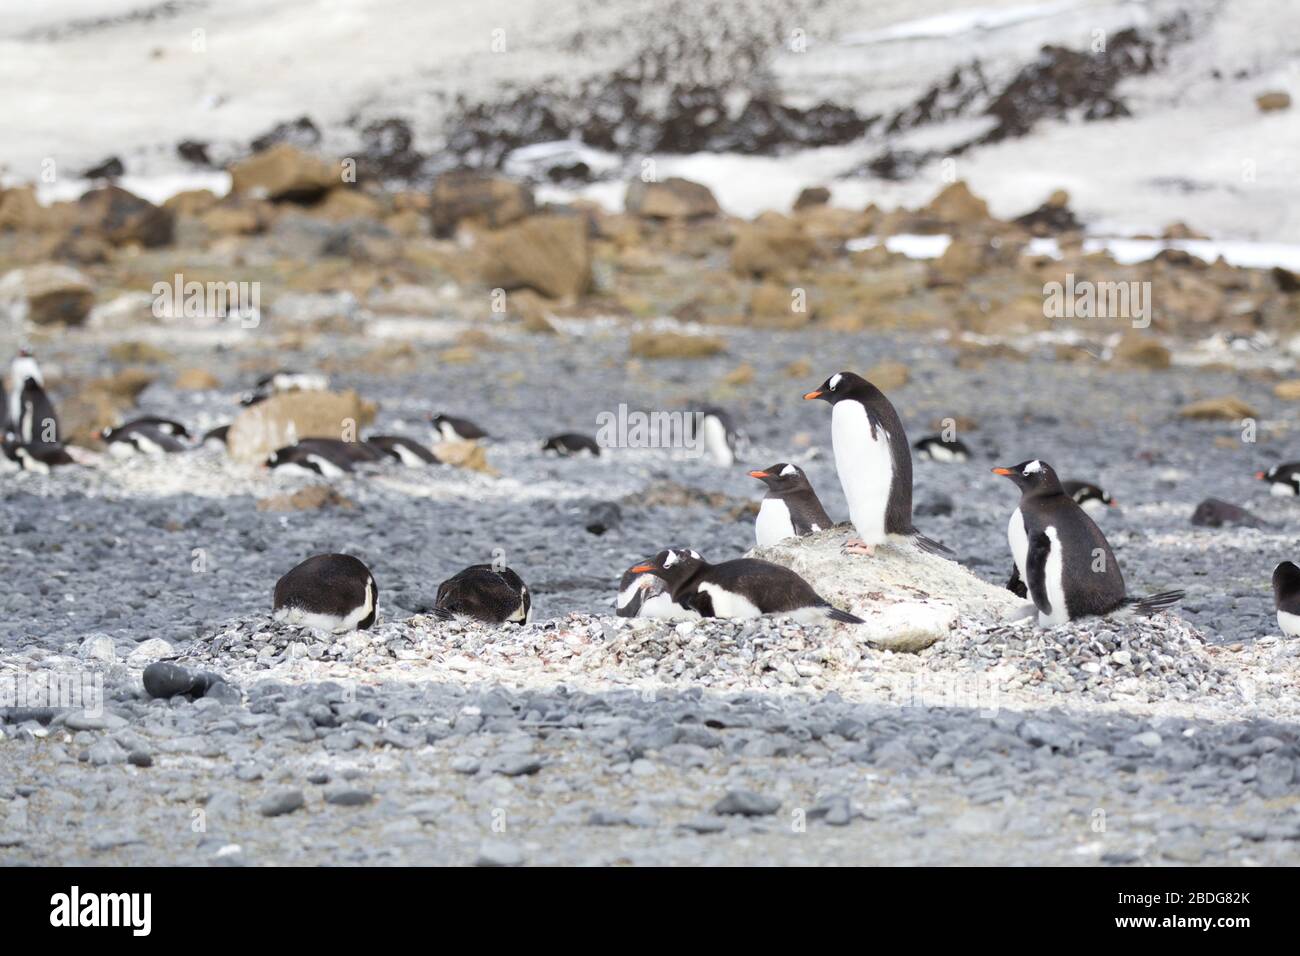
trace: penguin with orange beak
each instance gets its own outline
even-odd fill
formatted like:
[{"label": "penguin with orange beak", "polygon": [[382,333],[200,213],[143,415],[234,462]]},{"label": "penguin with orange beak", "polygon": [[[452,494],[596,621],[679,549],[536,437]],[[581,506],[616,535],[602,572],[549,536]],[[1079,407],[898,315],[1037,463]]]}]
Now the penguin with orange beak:
[{"label": "penguin with orange beak", "polygon": [[1289,497],[1300,495],[1300,462],[1292,462],[1275,465],[1266,471],[1256,472],[1255,479],[1269,482],[1270,495]]},{"label": "penguin with orange beak", "polygon": [[761,503],[755,524],[757,546],[764,547],[792,537],[801,536],[830,528],[833,524],[802,469],[793,464],[781,462],[764,469],[749,472],[750,477],[760,480],[767,486],[767,492]]}]

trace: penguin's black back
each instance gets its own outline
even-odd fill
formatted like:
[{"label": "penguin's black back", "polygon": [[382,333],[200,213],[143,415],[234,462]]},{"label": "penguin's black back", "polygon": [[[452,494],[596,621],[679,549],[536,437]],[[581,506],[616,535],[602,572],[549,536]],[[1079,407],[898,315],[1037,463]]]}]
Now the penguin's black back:
[{"label": "penguin's black back", "polygon": [[786,504],[795,533],[800,536],[812,533],[815,525],[817,530],[826,530],[834,525],[811,486],[807,486],[788,492],[769,491],[765,497],[781,499]]},{"label": "penguin's black back", "polygon": [[866,388],[853,397],[863,404],[872,427],[884,429],[889,437],[893,476],[885,517],[885,531],[891,534],[910,535],[915,533],[912,516],[913,477],[911,451],[903,424],[895,408],[884,393],[868,382]]},{"label": "penguin's black back", "polygon": [[370,570],[358,559],[347,554],[329,553],[310,557],[282,576],[274,587],[273,609],[298,608],[307,612],[345,618],[366,603],[368,588],[373,602],[369,614],[356,625],[361,629],[369,628],[374,622],[378,603],[378,589]]},{"label": "penguin's black back", "polygon": [[[311,460],[313,456],[324,459],[345,472],[353,471],[353,459],[337,446],[347,444],[339,441],[335,444],[319,445],[313,440],[305,440],[296,444],[277,449],[271,456],[275,467],[288,464],[298,464],[319,472],[320,468]],[[268,465],[273,463],[268,458]]]},{"label": "penguin's black back", "polygon": [[1289,561],[1278,565],[1273,574],[1272,582],[1276,605],[1276,609],[1286,613],[1300,615],[1300,567]]},{"label": "penguin's black back", "polygon": [[[713,616],[712,602],[707,593],[700,590],[701,585],[710,584],[747,599],[763,614],[791,612],[804,608],[830,606],[803,578],[789,568],[759,559],[741,558],[703,567],[700,572],[687,581],[673,594],[674,600],[696,608],[704,616]],[[688,594],[693,600],[683,600]]]},{"label": "penguin's black back", "polygon": [[597,442],[592,438],[586,435],[575,433],[563,433],[551,437],[546,440],[543,446],[543,451],[554,451],[561,454],[575,454],[582,451],[589,451],[593,456],[597,456],[601,453]]},{"label": "penguin's black back", "polygon": [[[1029,553],[1026,570],[1028,593],[1040,611],[1047,613],[1056,609],[1048,608],[1045,571],[1046,555],[1045,532],[1048,527],[1055,527],[1062,554],[1062,582],[1069,618],[1107,614],[1126,603],[1126,587],[1119,565],[1102,531],[1074,500],[1064,493],[1022,498],[1020,509],[1029,543]],[[1094,564],[1103,569],[1094,571]]]},{"label": "penguin's black back", "polygon": [[39,444],[59,444],[61,440],[61,431],[53,405],[43,387],[31,378],[26,378],[20,393],[20,421],[11,425],[20,442],[28,445]]},{"label": "penguin's black back", "polygon": [[403,460],[397,451],[399,447],[405,449],[428,464],[439,464],[439,460],[432,451],[415,441],[404,436],[376,435],[368,438],[366,443],[378,449],[385,455],[399,461]]},{"label": "penguin's black back", "polygon": [[503,623],[516,616],[521,624],[527,618],[531,607],[531,597],[525,584],[516,572],[509,568],[494,569],[491,564],[476,564],[465,569],[445,581],[439,586],[435,600],[435,611],[444,616],[457,616],[468,617],[490,623]]}]

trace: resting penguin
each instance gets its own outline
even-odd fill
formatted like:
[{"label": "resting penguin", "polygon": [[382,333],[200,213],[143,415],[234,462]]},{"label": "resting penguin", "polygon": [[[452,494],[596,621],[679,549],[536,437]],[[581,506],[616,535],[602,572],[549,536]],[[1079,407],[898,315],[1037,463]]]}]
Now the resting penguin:
[{"label": "resting penguin", "polygon": [[288,370],[281,370],[259,378],[252,390],[245,393],[240,400],[241,404],[247,406],[259,403],[277,394],[299,391],[323,391],[329,388],[329,381],[326,376],[318,373],[304,373]]},{"label": "resting penguin", "polygon": [[385,455],[408,467],[421,467],[431,464],[439,464],[440,461],[433,452],[419,443],[403,436],[377,435],[369,437],[365,442],[378,449]]},{"label": "resting penguin", "polygon": [[507,567],[496,569],[490,564],[471,565],[439,585],[435,600],[434,613],[443,618],[472,619],[490,623],[528,623],[531,619],[531,598],[527,587],[517,573]]},{"label": "resting penguin", "polygon": [[837,472],[849,507],[850,517],[860,538],[846,544],[846,551],[870,555],[890,534],[908,537],[923,549],[938,554],[952,554],[946,547],[921,535],[912,524],[912,472],[911,451],[899,416],[890,401],[877,387],[852,372],[841,372],[830,377],[821,387],[804,395],[805,400],[822,399],[832,405],[832,440]]},{"label": "resting penguin", "polygon": [[822,623],[826,621],[861,624],[862,619],[833,607],[793,570],[758,559],[741,558],[714,565],[707,562],[697,552],[687,549],[669,549],[660,552],[650,561],[629,569],[632,574],[652,573],[664,579],[673,602],[696,611],[703,617],[742,619],[769,614],[788,617],[804,623]]},{"label": "resting penguin", "polygon": [[227,448],[227,441],[230,425],[226,424],[211,429],[204,434],[200,443],[205,447],[220,448]]},{"label": "resting penguin", "polygon": [[1300,567],[1290,561],[1279,563],[1273,572],[1272,581],[1279,627],[1285,636],[1300,636]]},{"label": "resting penguin", "polygon": [[1088,482],[1066,480],[1061,482],[1063,491],[1068,495],[1087,512],[1094,517],[1105,512],[1108,508],[1117,507],[1118,503],[1099,486]]},{"label": "resting penguin", "polygon": [[1256,472],[1255,479],[1269,482],[1271,495],[1288,497],[1300,494],[1300,461],[1275,465],[1266,471]]},{"label": "resting penguin", "polygon": [[135,454],[144,454],[154,456],[183,451],[187,448],[174,433],[147,419],[139,419],[114,427],[104,428],[100,434],[110,453],[116,457]]},{"label": "resting penguin", "polygon": [[[662,577],[650,572],[638,573],[630,568],[622,576],[616,601],[617,615],[621,617],[636,618],[692,619],[700,616],[694,609],[684,607],[674,602],[668,591],[668,584]],[[643,567],[654,560],[639,564]]]},{"label": "resting penguin", "polygon": [[332,553],[313,556],[296,566],[277,581],[274,591],[274,619],[332,633],[371,628],[376,618],[378,589],[372,574],[362,561],[349,555]]},{"label": "resting penguin", "polygon": [[361,449],[363,443],[349,442],[333,439],[303,439],[296,444],[279,449],[271,454],[266,461],[267,467],[289,474],[309,475],[336,478],[353,471],[355,462],[376,460],[382,453],[372,448]]},{"label": "resting penguin", "polygon": [[948,463],[962,463],[968,461],[971,456],[970,450],[964,443],[957,439],[948,440],[939,435],[932,435],[921,438],[913,446],[919,458]]},{"label": "resting penguin", "polygon": [[1052,467],[1043,461],[1031,460],[1009,468],[994,468],[993,473],[1009,478],[1021,489],[1021,501],[1008,523],[1008,539],[1017,570],[1037,611],[1040,626],[1053,627],[1084,616],[1103,615],[1125,608],[1149,615],[1182,599],[1183,590],[1163,592],[1140,599],[1128,597],[1121,570],[1105,537],[1096,524],[1064,490]]},{"label": "resting penguin", "polygon": [[764,469],[749,472],[749,476],[764,482],[768,490],[760,505],[755,524],[756,542],[759,547],[770,545],[787,538],[809,534],[832,527],[833,523],[826,513],[804,472],[797,465],[781,462]]},{"label": "resting penguin", "polygon": [[553,451],[562,457],[574,456],[585,452],[594,457],[600,455],[600,450],[596,441],[591,437],[576,433],[563,433],[547,438],[542,447],[543,452]]},{"label": "resting penguin", "polygon": [[0,443],[0,454],[7,460],[17,465],[20,470],[46,474],[50,472],[52,468],[76,463],[63,446],[56,443],[43,443],[25,444],[19,443],[13,433],[7,433]]},{"label": "resting penguin", "polygon": [[[181,439],[189,439],[191,435],[187,427],[179,421],[161,416],[151,415],[142,415],[131,420],[127,425],[153,425],[157,430]],[[124,428],[129,426],[124,425],[119,427]]]},{"label": "resting penguin", "polygon": [[445,441],[474,441],[485,439],[489,437],[485,431],[473,422],[463,419],[441,414],[430,414],[429,419],[432,429]]}]

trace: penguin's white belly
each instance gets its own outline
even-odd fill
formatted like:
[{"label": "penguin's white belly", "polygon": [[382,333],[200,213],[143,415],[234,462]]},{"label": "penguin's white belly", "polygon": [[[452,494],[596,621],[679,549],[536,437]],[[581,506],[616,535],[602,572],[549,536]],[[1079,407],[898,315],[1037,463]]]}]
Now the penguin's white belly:
[{"label": "penguin's white belly", "polygon": [[295,462],[289,462],[275,467],[275,472],[279,474],[297,477],[318,478],[322,476],[312,469],[302,464]]},{"label": "penguin's white belly", "polygon": [[1028,587],[1028,577],[1026,571],[1026,567],[1028,551],[1028,539],[1021,511],[1018,507],[1011,516],[1008,526],[1008,541],[1016,567],[1022,582]]},{"label": "penguin's white belly", "polygon": [[1083,511],[1095,520],[1105,514],[1108,510],[1108,506],[1098,498],[1088,498],[1079,504]]},{"label": "penguin's white belly", "polygon": [[50,466],[31,455],[25,448],[20,448],[18,453],[22,461],[21,467],[24,470],[42,474],[49,474],[51,470]]},{"label": "penguin's white belly", "polygon": [[275,620],[299,625],[315,630],[330,633],[342,633],[355,630],[360,622],[369,616],[375,606],[373,583],[367,582],[364,602],[346,616],[340,616],[308,611],[298,607],[282,607],[274,613]]},{"label": "penguin's white belly", "polygon": [[111,457],[116,458],[130,458],[140,453],[136,446],[132,441],[125,439],[120,439],[112,442],[108,445],[108,451]]},{"label": "penguin's white belly", "polygon": [[405,467],[422,467],[427,463],[417,455],[414,451],[399,443],[392,446],[399,460]]},{"label": "penguin's white belly", "polygon": [[1283,634],[1287,636],[1295,636],[1300,635],[1300,615],[1293,614],[1288,612],[1279,610],[1277,613],[1277,618],[1279,626]]},{"label": "penguin's white belly", "polygon": [[343,469],[327,459],[317,455],[308,455],[308,460],[319,468],[322,476],[329,478],[334,478],[341,477],[344,473]]},{"label": "penguin's white belly", "polygon": [[966,462],[966,455],[942,445],[935,444],[927,447],[925,454],[934,461],[947,463],[962,462]]},{"label": "penguin's white belly", "polygon": [[1291,484],[1280,482],[1272,482],[1270,485],[1270,492],[1271,496],[1290,497],[1297,495],[1295,489]]},{"label": "penguin's white belly", "polygon": [[694,619],[699,617],[698,612],[685,608],[673,601],[670,595],[666,592],[661,592],[644,601],[641,606],[637,617],[643,618],[666,619]]},{"label": "penguin's white belly", "polygon": [[870,546],[883,542],[886,536],[885,521],[893,480],[893,464],[888,435],[883,428],[876,428],[874,438],[865,407],[857,401],[841,401],[834,404],[832,416],[832,440],[837,472],[848,504],[851,520],[860,538]]},{"label": "penguin's white belly", "polygon": [[706,454],[717,464],[727,466],[734,464],[734,454],[727,440],[726,429],[719,419],[711,415],[704,418],[702,428],[703,443]]},{"label": "penguin's white belly", "polygon": [[766,546],[794,536],[795,532],[788,506],[781,498],[763,498],[755,524],[756,538],[758,546]]},{"label": "penguin's white belly", "polygon": [[1066,603],[1063,581],[1063,551],[1056,528],[1049,526],[1045,532],[1049,540],[1049,550],[1044,570],[1044,583],[1047,599],[1051,607],[1051,614],[1039,613],[1039,624],[1043,627],[1054,627],[1068,622],[1070,618]]},{"label": "penguin's white belly", "polygon": [[732,619],[760,617],[762,613],[754,603],[744,596],[730,592],[715,584],[705,583],[699,586],[699,590],[710,597],[715,617]]}]

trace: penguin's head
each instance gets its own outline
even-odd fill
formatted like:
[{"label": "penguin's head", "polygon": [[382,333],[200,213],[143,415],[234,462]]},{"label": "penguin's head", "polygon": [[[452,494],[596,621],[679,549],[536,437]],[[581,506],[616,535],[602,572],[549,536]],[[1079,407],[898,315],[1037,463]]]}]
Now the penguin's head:
[{"label": "penguin's head", "polygon": [[1050,465],[1043,461],[1034,459],[1009,467],[999,467],[992,469],[993,473],[1010,479],[1021,491],[1023,495],[1041,495],[1062,493],[1060,482],[1055,472]]},{"label": "penguin's head", "polygon": [[1277,565],[1272,576],[1272,582],[1275,598],[1279,601],[1296,594],[1300,592],[1300,569],[1294,562],[1286,561]]},{"label": "penguin's head", "polygon": [[699,553],[691,549],[667,549],[658,553],[654,558],[633,567],[629,570],[635,574],[650,573],[662,578],[671,588],[688,579],[703,563],[703,558]]},{"label": "penguin's head", "polygon": [[804,473],[797,465],[781,462],[762,470],[750,471],[750,476],[763,482],[771,491],[779,493],[789,492],[805,487],[808,483]]},{"label": "penguin's head", "polygon": [[1255,478],[1258,480],[1264,480],[1271,481],[1278,477],[1280,466],[1274,465],[1266,471],[1259,471],[1255,473]]},{"label": "penguin's head", "polygon": [[870,383],[860,376],[854,373],[846,371],[834,374],[824,382],[819,388],[807,393],[803,396],[805,400],[821,399],[832,404],[845,398],[860,397],[863,392],[871,388]]}]

